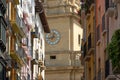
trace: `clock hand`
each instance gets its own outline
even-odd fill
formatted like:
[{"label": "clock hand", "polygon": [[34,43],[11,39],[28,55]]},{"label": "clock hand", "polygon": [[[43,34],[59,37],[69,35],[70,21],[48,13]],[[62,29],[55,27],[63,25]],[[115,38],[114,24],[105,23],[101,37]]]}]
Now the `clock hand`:
[{"label": "clock hand", "polygon": [[47,38],[52,39],[55,37],[54,34],[55,33],[51,33],[49,37]]}]

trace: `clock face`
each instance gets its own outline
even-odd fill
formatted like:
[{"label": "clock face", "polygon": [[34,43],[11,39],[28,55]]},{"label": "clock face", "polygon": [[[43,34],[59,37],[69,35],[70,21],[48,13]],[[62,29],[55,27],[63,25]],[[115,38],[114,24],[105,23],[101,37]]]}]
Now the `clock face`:
[{"label": "clock face", "polygon": [[57,44],[60,40],[60,34],[57,30],[53,29],[52,28],[51,33],[46,34],[46,41],[48,44],[53,45]]}]

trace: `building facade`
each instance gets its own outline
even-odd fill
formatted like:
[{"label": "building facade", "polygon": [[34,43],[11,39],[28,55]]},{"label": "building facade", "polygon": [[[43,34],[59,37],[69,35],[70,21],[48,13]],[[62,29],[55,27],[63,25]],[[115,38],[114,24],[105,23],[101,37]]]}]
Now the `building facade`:
[{"label": "building facade", "polygon": [[31,33],[31,39],[32,45],[31,43],[32,47],[32,50],[31,48],[33,57],[32,64],[32,75],[33,73],[32,78],[34,80],[38,79],[36,80],[45,80],[45,73],[44,73],[46,68],[44,63],[45,57],[45,45],[44,36],[44,32],[48,33],[49,32],[50,32],[49,28],[47,28],[48,26],[48,24],[45,18],[45,15],[44,10],[42,4],[43,3],[38,0],[36,0],[35,3],[35,17],[34,15],[35,19],[35,24],[33,29]]},{"label": "building facade", "polygon": [[[120,12],[119,7],[120,9],[120,1],[114,0],[106,0],[106,14],[105,12],[106,16],[106,21],[107,27],[106,25],[108,32],[108,37],[107,42],[110,43],[113,35],[114,34],[116,30],[120,29],[120,24],[119,26],[120,18]],[[116,70],[114,66],[113,68],[111,61],[109,59],[109,66],[108,64],[109,67],[106,71],[106,77],[105,75],[106,80],[114,79],[115,80],[119,80],[120,78],[120,73],[114,73],[119,70],[116,68]]]},{"label": "building facade", "polygon": [[[109,61],[107,56],[108,56],[106,52],[107,42],[107,32],[106,28],[107,29],[105,24],[106,20],[105,15],[105,1],[103,0],[100,1],[98,0],[89,1],[85,0],[87,1],[81,3],[83,3],[83,10],[86,10],[84,11],[85,12],[81,11],[81,15],[84,16],[85,16],[87,17],[83,19],[87,20],[83,22],[82,23],[85,28],[84,29],[84,37],[86,38],[83,38],[83,54],[82,58],[85,70],[84,75],[85,80],[105,80],[105,71],[106,73],[105,69],[108,68],[109,68],[108,65],[108,61]],[[90,36],[93,38],[91,39],[89,39],[89,35]],[[90,34],[91,33],[93,33],[92,36]],[[94,54],[91,54],[92,53]]]},{"label": "building facade", "polygon": [[101,79],[104,80],[105,78],[105,67],[106,53],[105,48],[106,50],[106,45],[107,41],[106,43],[107,37],[106,32],[104,30],[104,25],[105,27],[104,23],[105,17],[104,19],[105,15],[105,1],[104,0],[98,1],[100,0],[96,0],[96,6],[95,11],[96,17],[95,15],[96,24],[95,22],[96,30],[95,28],[96,36],[96,44],[95,42],[96,46],[96,60],[95,58],[96,62],[95,61],[96,65],[96,79],[101,80]]},{"label": "building facade", "polygon": [[[6,2],[6,0],[4,1],[5,0],[0,0],[0,76],[1,74],[0,79],[5,80],[7,72],[6,74],[6,66],[7,64],[5,60],[5,55],[3,55],[8,53],[5,53],[7,47],[6,44],[7,42],[8,44],[6,36],[7,34],[6,35],[7,27],[7,21],[5,20],[6,8],[7,10],[6,5],[7,7]],[[2,34],[3,34],[3,35],[2,36]]]},{"label": "building facade", "polygon": [[[35,4],[36,1],[39,3],[41,3],[40,1],[36,0],[35,1],[33,0],[0,0],[0,40],[0,80],[35,80],[35,78],[33,76],[35,71],[39,71],[38,73],[43,75],[34,74],[37,76],[36,79],[43,80],[44,80],[44,72],[43,70],[45,69],[43,63],[44,65],[45,52],[44,33],[48,33],[50,32],[49,27],[47,23],[46,17],[43,9],[42,4]],[[37,64],[39,64],[39,69],[37,68],[36,68],[37,70],[33,70],[33,63],[35,58],[35,61],[37,57],[38,61]],[[37,37],[34,37],[39,39],[41,43],[36,43],[34,39],[33,40],[33,34],[38,32]],[[40,56],[35,57],[35,51],[32,50],[35,48],[39,48],[38,55]],[[38,30],[35,30],[35,24],[38,28]],[[39,45],[35,47],[35,43]],[[41,10],[42,8],[42,12],[38,12]],[[38,10],[37,11],[37,12],[34,11]],[[38,36],[39,34],[39,38]],[[34,47],[33,45],[34,43]],[[40,72],[39,70],[40,69]]]},{"label": "building facade", "polygon": [[[95,63],[94,65],[95,61],[95,23],[94,25],[95,21],[95,5],[94,0],[90,0],[92,1],[83,1],[81,7],[81,18],[82,16],[81,20],[83,28],[84,34],[82,42],[82,55],[81,59],[82,57],[82,62],[84,66],[84,72],[85,70],[84,75],[84,80],[93,80],[95,75]],[[86,6],[88,7],[85,7]]]},{"label": "building facade", "polygon": [[[118,26],[119,18],[119,9],[118,11],[119,5],[119,1],[117,0],[93,0],[94,2],[94,12],[91,11],[91,7],[88,5],[92,5],[89,3],[93,1],[88,2],[90,1],[89,0],[85,0],[85,2],[82,1],[84,0],[81,0],[82,4],[81,8],[82,7],[83,7],[81,11],[81,17],[85,18],[83,19],[85,20],[81,20],[84,31],[83,29],[83,36],[84,34],[82,45],[83,46],[82,49],[83,53],[81,58],[84,66],[84,79],[87,80],[119,80],[119,73],[115,74],[114,75],[115,69],[112,65],[111,61],[109,57],[109,53],[107,51],[108,44],[110,43],[113,35],[115,31],[119,29],[119,24]],[[94,56],[95,57],[91,58],[91,54],[87,55],[89,47],[88,45],[92,45],[88,43],[91,41],[88,36],[90,36],[87,34],[91,32],[90,24],[94,23],[93,28],[94,38],[93,37],[92,41],[94,40],[94,46],[93,50],[94,52]],[[92,17],[94,21],[90,20],[90,19],[93,14],[94,14],[94,18]],[[93,60],[92,63],[90,63],[91,59]],[[93,72],[94,73],[89,73],[89,72]],[[93,65],[95,66],[90,66]],[[89,4],[86,4],[87,3]],[[86,65],[87,64],[89,65]],[[95,70],[92,70],[93,69]]]},{"label": "building facade", "polygon": [[45,73],[46,75],[46,80],[81,80],[83,69],[82,65],[81,67],[81,62],[79,58],[80,56],[81,46],[81,41],[83,34],[83,28],[82,28],[80,23],[79,22],[80,17],[78,15],[78,11],[80,6],[78,5],[80,4],[79,0],[48,0],[44,1],[44,6],[47,16],[48,23],[50,27],[51,33],[45,35],[46,41],[46,51],[45,49],[46,57],[45,61],[46,69]]}]

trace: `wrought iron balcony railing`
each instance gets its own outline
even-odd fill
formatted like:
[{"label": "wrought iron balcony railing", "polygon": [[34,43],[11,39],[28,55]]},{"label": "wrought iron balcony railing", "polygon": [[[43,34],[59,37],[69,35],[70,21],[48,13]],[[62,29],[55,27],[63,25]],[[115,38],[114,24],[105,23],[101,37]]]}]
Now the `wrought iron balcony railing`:
[{"label": "wrought iron balcony railing", "polygon": [[15,36],[13,36],[12,35],[11,40],[10,44],[11,42],[10,47],[10,54],[11,58],[15,59],[20,65],[23,65],[23,60],[21,60],[25,57],[26,57],[24,50],[21,46],[20,42],[19,42]]},{"label": "wrought iron balcony railing", "polygon": [[16,16],[15,20],[19,28],[20,26],[21,28],[21,20],[18,14],[18,12],[16,12]]},{"label": "wrought iron balcony railing", "polygon": [[27,27],[24,22],[22,18],[21,21],[21,26],[20,26],[23,33],[23,35],[27,36],[26,31],[27,33]]}]

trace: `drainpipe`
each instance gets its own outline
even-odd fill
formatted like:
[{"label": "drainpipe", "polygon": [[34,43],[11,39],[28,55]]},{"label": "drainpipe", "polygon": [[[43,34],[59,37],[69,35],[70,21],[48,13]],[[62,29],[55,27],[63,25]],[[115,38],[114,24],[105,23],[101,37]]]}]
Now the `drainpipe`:
[{"label": "drainpipe", "polygon": [[95,49],[94,50],[94,69],[95,67],[94,72],[94,80],[96,80],[96,0],[94,2],[95,6],[94,4],[94,42],[95,40],[94,45]]}]

